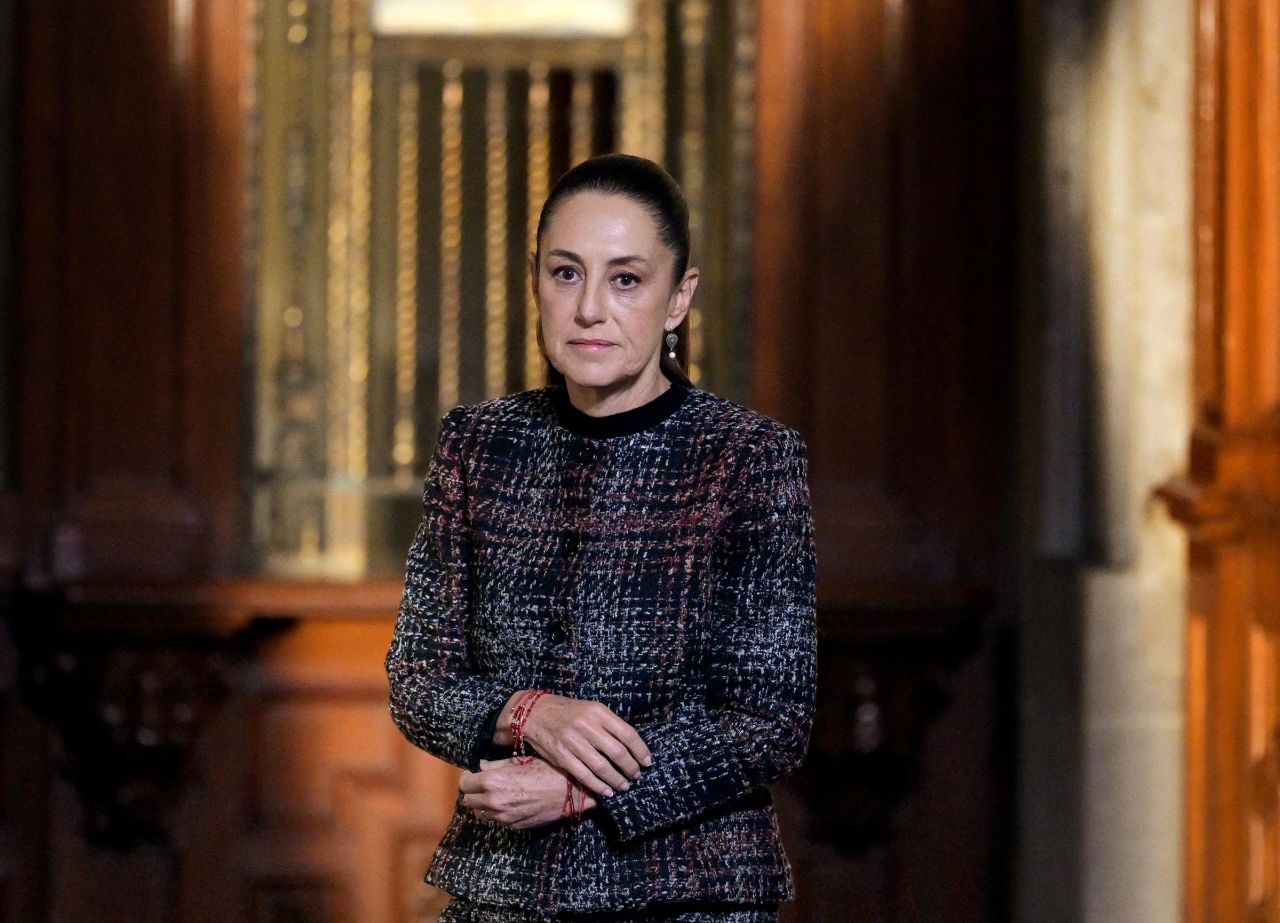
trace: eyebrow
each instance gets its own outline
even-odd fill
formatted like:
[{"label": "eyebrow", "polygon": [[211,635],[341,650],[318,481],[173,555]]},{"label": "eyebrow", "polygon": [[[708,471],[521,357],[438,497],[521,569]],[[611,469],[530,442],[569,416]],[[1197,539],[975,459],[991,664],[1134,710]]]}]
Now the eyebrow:
[{"label": "eyebrow", "polygon": [[[628,255],[613,258],[608,261],[607,265],[616,265],[634,263],[649,265],[651,261],[639,255]],[[548,252],[548,256],[557,256],[575,261],[581,264],[586,262],[579,255],[571,251],[560,249],[553,249]]]}]

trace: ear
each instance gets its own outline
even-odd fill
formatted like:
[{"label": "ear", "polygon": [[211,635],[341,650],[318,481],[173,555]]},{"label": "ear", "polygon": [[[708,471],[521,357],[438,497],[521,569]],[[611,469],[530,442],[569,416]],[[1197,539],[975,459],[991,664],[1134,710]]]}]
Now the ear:
[{"label": "ear", "polygon": [[700,276],[700,269],[691,266],[686,272],[669,299],[667,318],[668,322],[667,329],[674,330],[683,320],[687,314],[697,287]]}]

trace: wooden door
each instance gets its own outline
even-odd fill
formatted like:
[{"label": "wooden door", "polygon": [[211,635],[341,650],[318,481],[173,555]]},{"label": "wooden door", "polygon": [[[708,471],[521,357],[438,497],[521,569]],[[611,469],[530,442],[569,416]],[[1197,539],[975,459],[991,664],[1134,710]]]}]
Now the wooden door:
[{"label": "wooden door", "polygon": [[1194,392],[1196,403],[1189,476],[1161,490],[1190,533],[1189,623],[1187,653],[1186,919],[1191,923],[1275,920],[1280,914],[1280,471],[1280,3],[1273,1],[1200,0],[1197,21],[1196,118],[1196,288]]}]

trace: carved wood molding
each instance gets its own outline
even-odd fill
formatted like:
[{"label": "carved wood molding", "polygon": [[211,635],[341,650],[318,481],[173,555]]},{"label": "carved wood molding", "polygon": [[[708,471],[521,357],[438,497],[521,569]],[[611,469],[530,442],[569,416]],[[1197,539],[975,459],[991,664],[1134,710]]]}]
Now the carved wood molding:
[{"label": "carved wood molding", "polygon": [[228,691],[228,670],[253,656],[260,644],[305,619],[392,619],[401,590],[399,583],[336,584],[232,579],[191,584],[95,583],[44,589],[18,588],[9,603],[10,628],[17,647],[23,689],[35,713],[54,726],[63,742],[63,770],[81,797],[87,840],[117,850],[168,839],[171,815],[187,784],[190,755],[203,727]]},{"label": "carved wood molding", "polygon": [[1155,489],[1155,495],[1165,503],[1171,515],[1186,528],[1193,540],[1210,544],[1239,542],[1251,534],[1280,535],[1280,502],[1258,490],[1226,488],[1218,485],[1198,484],[1189,478],[1180,476],[1170,479]]},{"label": "carved wood molding", "polygon": [[982,593],[940,592],[931,600],[917,592],[916,606],[889,605],[820,609],[818,711],[809,753],[795,783],[809,803],[811,826],[816,837],[851,855],[870,847],[891,847],[897,808],[914,787],[924,733],[951,700],[954,673],[980,648],[982,616],[990,603]]},{"label": "carved wood molding", "polygon": [[10,627],[19,654],[22,688],[34,712],[57,729],[62,743],[62,769],[81,797],[85,838],[93,844],[119,850],[166,839],[169,818],[184,784],[190,750],[204,724],[227,690],[226,673],[231,663],[250,648],[253,636],[262,634],[263,625],[235,620],[150,618],[145,626],[118,623],[110,611],[76,610],[59,594],[37,594],[21,590],[14,595],[9,611]]}]

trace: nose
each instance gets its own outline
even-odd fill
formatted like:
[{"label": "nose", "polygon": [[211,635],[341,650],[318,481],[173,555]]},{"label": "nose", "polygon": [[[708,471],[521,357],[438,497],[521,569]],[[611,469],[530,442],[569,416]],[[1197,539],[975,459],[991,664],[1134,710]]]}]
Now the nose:
[{"label": "nose", "polygon": [[604,282],[589,281],[581,287],[575,314],[575,320],[582,326],[589,326],[602,322],[605,317],[605,305],[604,300],[606,296]]}]

